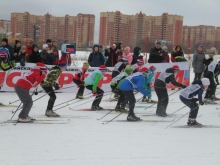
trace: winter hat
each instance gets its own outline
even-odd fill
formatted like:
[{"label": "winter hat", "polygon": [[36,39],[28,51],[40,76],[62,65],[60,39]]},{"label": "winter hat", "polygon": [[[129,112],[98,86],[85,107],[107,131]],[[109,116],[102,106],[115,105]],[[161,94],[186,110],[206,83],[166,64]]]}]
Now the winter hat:
[{"label": "winter hat", "polygon": [[149,69],[147,67],[143,67],[139,69],[139,72],[143,72],[141,73],[145,72],[147,72],[145,73],[149,72]]},{"label": "winter hat", "polygon": [[18,40],[17,40],[15,40],[15,45],[17,45],[17,43],[21,42],[20,43],[22,42]]},{"label": "winter hat", "polygon": [[44,49],[49,46],[47,44],[43,44],[43,49]]},{"label": "winter hat", "polygon": [[8,39],[7,38],[3,38],[2,41],[6,42],[8,45]]},{"label": "winter hat", "polygon": [[142,65],[144,65],[144,60],[142,59],[138,59],[137,62],[137,64]]},{"label": "winter hat", "polygon": [[66,68],[66,62],[62,60],[59,60],[58,65],[59,68]]},{"label": "winter hat", "polygon": [[103,48],[103,47],[100,43],[99,48]]},{"label": "winter hat", "polygon": [[107,71],[107,69],[105,65],[101,65],[99,68],[100,71]]},{"label": "winter hat", "polygon": [[133,68],[129,66],[127,66],[124,71],[128,74],[132,72],[133,72]]},{"label": "winter hat", "polygon": [[149,70],[156,70],[156,67],[155,66],[151,66],[150,65]]},{"label": "winter hat", "polygon": [[124,57],[122,58],[123,62],[128,62],[128,58],[126,57]]},{"label": "winter hat", "polygon": [[201,43],[198,47],[202,47],[200,48],[204,49],[204,47]]},{"label": "winter hat", "polygon": [[203,86],[207,86],[210,85],[210,80],[207,78],[203,78],[201,79]]},{"label": "winter hat", "polygon": [[33,41],[31,39],[28,43],[32,45],[33,43]]},{"label": "winter hat", "polygon": [[161,48],[164,50],[168,50],[168,49],[165,45]]},{"label": "winter hat", "polygon": [[36,65],[40,70],[45,71],[47,70],[47,68],[43,63],[39,62],[37,63],[36,64]]},{"label": "winter hat", "polygon": [[171,68],[175,69],[173,70],[177,72],[179,71],[180,71],[180,70],[179,66],[175,65]]},{"label": "winter hat", "polygon": [[46,42],[47,43],[51,43],[52,42],[51,39],[47,39]]},{"label": "winter hat", "polygon": [[211,51],[215,53],[213,54],[217,54],[216,49],[217,48],[213,47],[208,51],[211,52]]},{"label": "winter hat", "polygon": [[84,67],[88,68],[89,67],[89,63],[88,62],[84,62],[83,64],[83,68]]},{"label": "winter hat", "polygon": [[161,45],[161,42],[157,40],[155,44],[156,46],[157,44]]}]

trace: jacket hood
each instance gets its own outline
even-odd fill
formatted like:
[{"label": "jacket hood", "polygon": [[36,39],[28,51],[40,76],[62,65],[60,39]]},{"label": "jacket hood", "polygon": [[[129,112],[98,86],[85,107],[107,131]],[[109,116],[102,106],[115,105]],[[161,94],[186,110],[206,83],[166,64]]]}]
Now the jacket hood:
[{"label": "jacket hood", "polygon": [[140,53],[138,52],[142,49],[139,47],[135,47],[134,49],[134,53],[135,55],[139,55]]}]

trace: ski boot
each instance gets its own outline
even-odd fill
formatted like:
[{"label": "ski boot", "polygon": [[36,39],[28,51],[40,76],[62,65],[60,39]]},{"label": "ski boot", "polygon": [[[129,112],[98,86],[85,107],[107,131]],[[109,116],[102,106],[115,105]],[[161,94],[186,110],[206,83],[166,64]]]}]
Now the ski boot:
[{"label": "ski boot", "polygon": [[32,121],[28,118],[23,118],[19,117],[18,122],[21,123],[28,123]]},{"label": "ski boot", "polygon": [[76,95],[76,99],[84,99],[84,97],[82,95],[78,94]]},{"label": "ski boot", "polygon": [[123,113],[128,113],[128,111],[126,110],[124,105],[122,105],[120,109],[120,112]]},{"label": "ski boot", "polygon": [[119,112],[121,109],[120,105],[116,105],[115,110],[117,112]]},{"label": "ski boot", "polygon": [[215,102],[211,99],[205,99],[204,102],[206,104],[218,104]]},{"label": "ski boot", "polygon": [[129,114],[127,117],[127,121],[141,121],[141,119],[134,114]]},{"label": "ski boot", "polygon": [[61,117],[59,115],[52,110],[46,110],[45,115],[48,117]]},{"label": "ski boot", "polygon": [[196,121],[196,119],[193,119],[189,118],[187,124],[187,125],[192,126],[202,126],[202,124],[201,124]]},{"label": "ski boot", "polygon": [[103,107],[98,106],[100,105],[96,106],[92,105],[91,109],[94,110],[103,110]]},{"label": "ski boot", "polygon": [[142,102],[148,102],[149,100],[145,97],[143,97],[142,100]]},{"label": "ski boot", "polygon": [[155,101],[150,98],[148,99],[148,103],[157,103],[157,101]]}]

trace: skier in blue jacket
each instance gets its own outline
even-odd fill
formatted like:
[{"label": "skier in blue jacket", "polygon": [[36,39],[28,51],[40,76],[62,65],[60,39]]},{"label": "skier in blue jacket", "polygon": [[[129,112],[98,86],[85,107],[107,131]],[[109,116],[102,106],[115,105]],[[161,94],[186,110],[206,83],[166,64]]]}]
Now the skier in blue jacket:
[{"label": "skier in blue jacket", "polygon": [[140,118],[135,116],[134,111],[135,104],[136,100],[134,96],[133,90],[136,90],[140,92],[145,96],[149,95],[148,94],[147,90],[145,89],[144,85],[147,79],[149,72],[148,68],[144,67],[143,67],[139,70],[140,71],[129,76],[120,84],[119,88],[123,93],[126,97],[129,102],[129,113],[127,117],[127,120],[130,121],[138,121],[142,120]]},{"label": "skier in blue jacket", "polygon": [[146,96],[143,97],[142,102],[155,103],[157,102],[155,101],[154,101],[150,98],[152,97],[152,93],[151,86],[150,85],[154,78],[156,68],[154,67],[156,66],[150,66],[149,69],[150,73],[148,77],[145,86],[146,84],[146,88],[148,92],[148,96],[147,97],[149,98],[146,98]]}]

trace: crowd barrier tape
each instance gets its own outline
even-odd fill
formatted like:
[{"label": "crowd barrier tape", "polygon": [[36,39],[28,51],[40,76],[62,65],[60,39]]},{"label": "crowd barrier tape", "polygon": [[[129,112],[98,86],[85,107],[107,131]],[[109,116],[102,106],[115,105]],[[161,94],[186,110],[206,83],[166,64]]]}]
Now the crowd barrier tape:
[{"label": "crowd barrier tape", "polygon": [[[1,91],[14,91],[14,86],[17,81],[21,76],[23,72],[27,72],[32,67],[36,65],[32,63],[26,63],[25,67],[21,67],[18,63],[14,69],[4,72],[5,71],[0,71],[0,77]],[[168,68],[172,67],[174,65],[178,65],[181,71],[177,73],[175,77],[176,81],[187,86],[189,85],[190,81],[189,63],[187,62],[177,62],[175,63],[161,63],[147,64],[145,65],[146,67],[155,66],[156,68],[155,76],[152,85],[153,87],[154,80],[158,78],[159,74],[164,71]],[[80,67],[67,67],[67,71],[63,72],[58,79],[58,82],[63,85],[63,87],[73,86],[73,81],[72,81],[74,73],[80,69]],[[112,81],[111,75],[114,68],[112,67],[108,67],[108,71],[105,74],[103,79],[99,82],[98,86],[104,90],[105,91],[109,91],[111,90],[110,86],[110,82]],[[59,92],[65,92],[72,93],[70,92],[76,93],[78,89],[77,87],[71,87],[73,88],[63,89],[59,90]],[[90,67],[86,73],[86,77],[88,74],[96,69],[98,69],[94,67]],[[172,84],[168,84],[166,88],[175,88]],[[53,67],[52,65],[47,65],[48,68]],[[37,90],[41,90],[40,86]],[[34,89],[33,87],[32,92]]]}]

